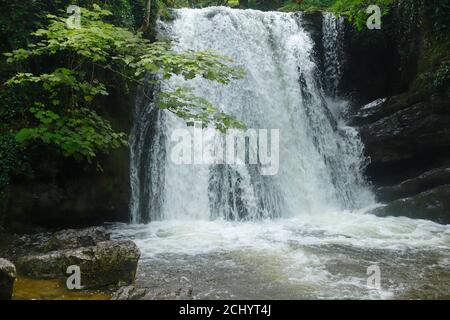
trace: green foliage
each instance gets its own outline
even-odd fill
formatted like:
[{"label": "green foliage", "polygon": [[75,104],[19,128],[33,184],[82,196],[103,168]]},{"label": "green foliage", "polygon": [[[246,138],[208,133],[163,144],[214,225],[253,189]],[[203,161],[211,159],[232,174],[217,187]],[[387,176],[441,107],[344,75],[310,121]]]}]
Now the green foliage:
[{"label": "green foliage", "polygon": [[425,14],[429,15],[432,19],[432,29],[434,34],[437,39],[439,39],[443,36],[448,36],[449,26],[450,20],[449,22],[450,2],[447,0],[422,0],[426,11]]},{"label": "green foliage", "polygon": [[207,127],[213,124],[218,130],[222,132],[231,127],[241,129],[245,129],[245,126],[240,122],[221,112],[208,101],[202,98],[194,96],[191,93],[192,89],[188,88],[178,88],[171,92],[162,92],[157,94],[157,102],[160,108],[169,110],[181,118],[186,119],[192,119],[187,122],[188,125],[194,125],[194,121],[201,121],[203,126]]},{"label": "green foliage", "polygon": [[17,142],[22,143],[27,143],[31,141],[40,140],[46,144],[53,144],[59,146],[64,156],[73,157],[78,160],[86,159],[90,161],[96,157],[98,152],[106,153],[127,143],[125,133],[115,133],[110,124],[98,115],[95,111],[84,108],[74,109],[68,110],[63,117],[50,110],[43,109],[40,104],[35,107],[30,108],[30,112],[34,115],[40,124],[31,128],[22,128],[16,135]]},{"label": "green foliage", "polygon": [[324,10],[330,7],[335,1],[336,0],[306,0],[302,1],[285,1],[283,5],[283,6],[278,10],[286,12],[299,11],[317,11]]},{"label": "green foliage", "polygon": [[444,61],[435,71],[431,72],[430,71],[419,74],[413,85],[413,90],[417,91],[421,89],[424,90],[432,90],[440,93],[445,95],[450,99],[450,61]]},{"label": "green foliage", "polygon": [[353,23],[357,29],[361,31],[365,27],[368,16],[366,11],[369,5],[376,5],[380,7],[382,16],[388,14],[390,9],[390,5],[396,0],[336,0],[334,4],[330,8],[330,10],[338,14],[343,15],[348,17],[349,21]]},{"label": "green foliage", "polygon": [[[65,17],[49,15],[49,27],[39,29],[32,34],[38,40],[24,47],[5,54],[8,62],[18,64],[24,61],[40,61],[47,59],[64,62],[52,70],[36,75],[30,72],[18,72],[5,83],[8,87],[20,86],[24,91],[28,88],[39,93],[33,104],[28,109],[35,118],[28,121],[35,126],[21,128],[17,135],[17,141],[26,144],[39,140],[44,143],[57,146],[65,156],[69,156],[90,161],[100,153],[106,153],[111,149],[126,145],[124,133],[116,133],[108,122],[102,118],[94,111],[98,97],[108,95],[109,88],[113,85],[109,79],[115,76],[121,77],[134,85],[148,85],[150,81],[145,77],[146,73],[156,74],[164,80],[176,75],[189,79],[199,77],[225,84],[242,76],[243,70],[231,66],[232,61],[211,51],[197,52],[192,51],[178,52],[172,50],[170,43],[160,42],[153,43],[127,29],[105,22],[105,18],[111,17],[111,12],[94,5],[93,11],[82,8],[81,28],[75,29],[67,28]],[[161,99],[161,106],[188,121],[204,121],[222,130],[227,126],[242,127],[241,123],[222,113],[207,102],[192,95],[184,90],[176,89]]]},{"label": "green foliage", "polygon": [[449,61],[442,63],[435,74],[432,83],[433,85],[436,90],[447,90],[446,94],[447,93],[448,97],[450,97],[450,62]]}]

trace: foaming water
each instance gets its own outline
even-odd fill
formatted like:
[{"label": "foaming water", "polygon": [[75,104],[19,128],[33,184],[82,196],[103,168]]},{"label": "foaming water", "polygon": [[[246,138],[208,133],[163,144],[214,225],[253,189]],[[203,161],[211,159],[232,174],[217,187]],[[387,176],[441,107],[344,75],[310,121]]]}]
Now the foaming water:
[{"label": "foaming water", "polygon": [[[132,216],[134,222],[140,222],[191,217],[205,219],[223,218],[235,220],[253,220],[263,218],[286,217],[319,212],[360,208],[372,204],[374,199],[361,173],[364,166],[363,146],[355,129],[345,126],[340,117],[347,104],[326,95],[315,58],[313,40],[303,26],[304,22],[301,14],[232,9],[220,7],[202,9],[176,9],[174,21],[159,22],[160,35],[173,39],[176,50],[200,50],[211,49],[231,58],[247,72],[245,77],[226,86],[199,78],[188,81],[175,77],[161,83],[161,90],[182,86],[192,87],[194,92],[243,122],[251,129],[279,129],[279,171],[273,176],[262,176],[259,165],[179,165],[171,161],[171,151],[175,143],[170,140],[175,129],[186,128],[185,123],[168,112],[154,110],[151,105],[138,109],[132,145]],[[326,28],[326,44],[335,43],[340,38],[331,36],[340,28]],[[340,60],[337,50],[326,55],[331,59]],[[332,86],[336,86],[340,76],[334,73]],[[211,143],[216,147],[219,140]]]},{"label": "foaming water", "polygon": [[[157,110],[151,105],[138,105],[131,144],[132,222],[145,224],[118,224],[109,226],[115,238],[132,238],[143,252],[136,285],[159,291],[192,288],[194,298],[287,299],[343,299],[450,298],[450,227],[428,221],[403,218],[382,218],[364,213],[376,205],[373,195],[362,174],[365,163],[362,144],[356,131],[346,125],[341,116],[345,111],[347,103],[339,99],[339,81],[342,74],[342,21],[326,13],[323,20],[326,80],[322,81],[314,56],[312,39],[304,28],[302,14],[234,10],[226,8],[207,8],[199,10],[187,9],[176,10],[174,21],[160,22],[160,34],[176,41],[176,50],[191,49],[196,50],[213,49],[232,58],[248,72],[243,79],[224,86],[201,79],[194,79],[188,82],[176,77],[160,85],[162,91],[177,85],[190,85],[196,94],[207,99],[224,111],[243,121],[251,128],[280,128],[280,169],[276,176],[263,176],[252,166],[209,166],[177,165],[170,161],[170,135],[177,128],[185,128],[185,123],[166,112]],[[381,289],[369,289],[367,267],[378,265],[381,271]]]},{"label": "foaming water", "polygon": [[[138,285],[170,289],[185,287],[193,288],[194,298],[292,299],[349,298],[353,299],[370,298],[382,299],[409,298],[450,298],[450,227],[423,220],[414,220],[407,218],[382,218],[363,213],[339,211],[335,213],[308,215],[300,215],[294,218],[243,222],[198,220],[173,220],[154,222],[147,225],[110,225],[115,238],[132,238],[138,245],[142,252],[141,266],[137,281]],[[381,290],[367,288],[367,268],[372,265],[379,265],[381,272]]]}]

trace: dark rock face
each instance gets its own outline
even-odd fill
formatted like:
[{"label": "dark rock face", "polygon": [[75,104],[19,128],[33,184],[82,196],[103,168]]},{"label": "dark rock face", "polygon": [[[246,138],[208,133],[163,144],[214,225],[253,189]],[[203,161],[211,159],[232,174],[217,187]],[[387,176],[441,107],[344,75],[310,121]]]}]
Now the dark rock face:
[{"label": "dark rock face", "polygon": [[[114,152],[109,161],[114,162],[109,168],[105,165],[103,173],[92,170],[88,170],[81,173],[79,168],[72,170],[79,175],[48,181],[44,180],[34,181],[17,182],[11,185],[9,198],[4,221],[5,225],[12,229],[19,225],[25,225],[62,228],[77,227],[100,224],[106,221],[127,221],[128,217],[129,187],[129,167],[127,150]],[[60,175],[67,174],[65,169],[61,169]]]},{"label": "dark rock face", "polygon": [[51,251],[65,249],[71,249],[75,248],[93,246],[100,242],[106,241],[110,240],[110,236],[107,232],[103,227],[89,227],[91,228],[80,229],[82,230],[71,229],[63,230],[55,233],[45,246],[45,251]]},{"label": "dark rock face", "polygon": [[380,216],[404,216],[412,218],[430,219],[439,223],[448,224],[450,223],[450,185],[444,185],[415,195],[410,197],[393,201],[383,207],[375,209],[373,213]]},{"label": "dark rock face", "polygon": [[9,261],[0,257],[0,300],[10,300],[12,297],[14,282],[16,278],[16,269],[14,265]]},{"label": "dark rock face", "polygon": [[376,187],[378,199],[385,203],[391,201],[386,207],[377,210],[377,214],[386,215],[402,215],[410,217],[429,219],[442,223],[450,223],[450,213],[448,209],[448,195],[441,186],[450,184],[450,99],[434,94],[427,96],[412,94],[402,94],[385,100],[371,107],[360,109],[352,120],[353,124],[359,125],[358,129],[365,147],[366,154],[371,160],[366,173]]},{"label": "dark rock face", "polygon": [[379,200],[384,202],[409,197],[417,194],[434,188],[443,185],[450,184],[450,167],[444,167],[438,168],[423,173],[418,176],[404,181],[399,184],[391,186],[386,186],[377,188],[376,192]]},{"label": "dark rock face", "polygon": [[81,283],[84,288],[98,288],[110,285],[116,285],[119,283],[131,284],[135,278],[140,253],[135,243],[131,241],[106,241],[101,242],[94,246],[50,252],[51,253],[26,256],[20,258],[17,262],[17,267],[23,274],[36,279],[63,278],[69,277],[66,273],[68,267],[74,265],[80,267],[81,275]]},{"label": "dark rock face", "polygon": [[[365,147],[366,156],[370,159],[370,163],[366,168],[366,174],[376,190],[379,201],[388,204],[384,207],[375,211],[381,215],[400,215],[416,218],[430,219],[440,223],[450,223],[450,213],[448,209],[448,194],[445,186],[450,185],[449,171],[450,165],[450,98],[448,94],[448,88],[436,86],[435,76],[441,66],[449,61],[448,42],[449,38],[444,32],[436,42],[436,32],[432,27],[436,22],[430,7],[422,2],[412,1],[397,1],[392,7],[390,13],[383,18],[381,30],[364,30],[357,32],[347,23],[345,50],[345,68],[342,86],[344,92],[348,92],[352,102],[352,107],[349,113],[349,123],[357,127]],[[376,102],[364,105],[375,100]]]},{"label": "dark rock face", "polygon": [[[432,156],[437,153],[442,154],[447,153],[450,146],[450,101],[436,98],[429,101],[423,101],[402,109],[394,113],[369,124],[361,126],[359,129],[362,139],[366,146],[367,152],[371,158],[371,166],[376,166],[399,161],[420,159],[427,155]],[[398,104],[394,107],[387,103],[383,109],[393,109],[398,108]]]}]

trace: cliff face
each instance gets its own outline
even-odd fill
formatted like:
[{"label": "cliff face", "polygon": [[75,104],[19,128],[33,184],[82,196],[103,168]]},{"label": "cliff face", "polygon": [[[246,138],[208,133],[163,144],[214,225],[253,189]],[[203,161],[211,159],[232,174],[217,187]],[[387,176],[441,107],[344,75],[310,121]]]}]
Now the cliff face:
[{"label": "cliff face", "polygon": [[[400,1],[384,22],[382,30],[377,31],[370,45],[364,35],[370,36],[370,30],[358,35],[350,27],[347,33],[346,53],[347,63],[346,77],[344,84],[347,92],[354,93],[351,97],[355,107],[351,116],[350,123],[358,128],[366,149],[366,154],[371,160],[366,173],[375,188],[379,200],[388,204],[375,212],[381,215],[404,215],[416,218],[430,219],[443,223],[450,223],[450,205],[449,201],[450,183],[450,124],[449,71],[448,67],[450,59],[449,51],[448,20],[444,29],[441,24],[436,28],[438,17],[416,1]],[[374,47],[374,55],[367,51],[369,47]]]},{"label": "cliff face", "polygon": [[[16,231],[27,230],[28,226],[57,227],[78,227],[103,223],[107,221],[128,221],[129,216],[128,208],[130,188],[129,177],[129,149],[124,147],[112,152],[108,155],[101,155],[98,160],[101,169],[93,165],[78,162],[72,159],[60,157],[56,158],[40,153],[33,158],[33,176],[16,178],[10,185],[9,194],[3,215],[4,225]],[[104,114],[116,128],[124,132],[130,132],[132,121],[132,97],[116,92],[106,99],[104,103],[108,107]]]}]

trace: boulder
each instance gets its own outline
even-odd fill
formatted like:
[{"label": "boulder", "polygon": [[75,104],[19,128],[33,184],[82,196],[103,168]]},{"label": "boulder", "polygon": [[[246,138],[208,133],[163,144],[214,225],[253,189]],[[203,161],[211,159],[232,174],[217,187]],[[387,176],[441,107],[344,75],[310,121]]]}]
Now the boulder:
[{"label": "boulder", "polygon": [[450,166],[444,166],[446,167],[436,168],[425,172],[417,176],[392,186],[384,186],[376,189],[376,193],[379,201],[385,202],[413,196],[424,191],[443,185],[450,184]]},{"label": "boulder", "polygon": [[132,283],[135,278],[140,253],[138,248],[134,242],[126,240],[124,241],[109,241],[101,242],[94,246],[55,251],[50,253],[33,255],[21,257],[17,263],[18,269],[25,275],[35,279],[66,278],[69,276],[66,272],[68,267],[74,265],[80,267],[81,275],[81,285],[85,288],[98,288],[110,285],[116,285],[121,282],[128,284]]},{"label": "boulder", "polygon": [[91,228],[79,229],[72,229],[62,230],[54,234],[45,246],[45,251],[51,251],[65,249],[72,249],[82,247],[87,247],[96,245],[97,243],[110,240],[110,235],[105,228],[101,227],[89,227]]},{"label": "boulder", "polygon": [[376,209],[371,213],[373,213],[379,216],[404,216],[412,218],[426,219],[445,224],[450,224],[450,185],[444,185],[407,198],[396,200],[389,203],[385,206]]},{"label": "boulder", "polygon": [[13,292],[13,288],[16,277],[16,269],[14,265],[9,261],[0,257],[0,300],[11,300]]},{"label": "boulder", "polygon": [[36,279],[50,279],[59,278],[65,275],[66,267],[64,252],[60,251],[50,252],[52,253],[42,254],[37,254],[27,255],[19,258],[16,263],[18,270],[23,274],[31,278]]}]

